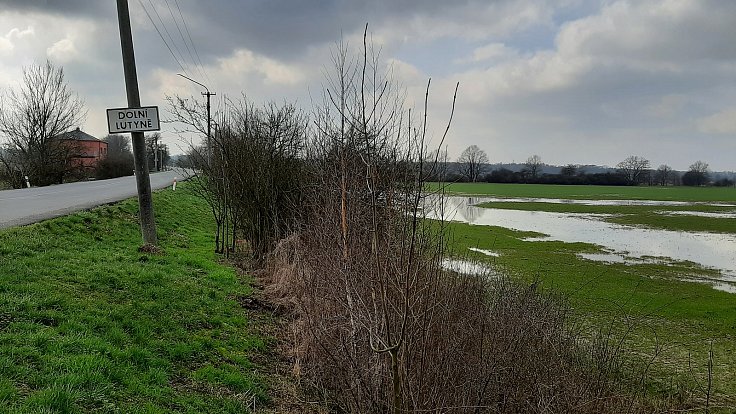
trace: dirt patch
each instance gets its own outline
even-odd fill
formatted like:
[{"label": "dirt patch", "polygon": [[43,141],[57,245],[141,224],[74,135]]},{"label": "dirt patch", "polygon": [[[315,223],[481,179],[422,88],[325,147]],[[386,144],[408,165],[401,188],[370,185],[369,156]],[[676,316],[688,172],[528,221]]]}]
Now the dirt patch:
[{"label": "dirt patch", "polygon": [[252,356],[252,360],[262,369],[268,381],[268,393],[271,400],[266,406],[256,407],[256,413],[292,413],[323,414],[336,411],[331,409],[326,397],[320,393],[315,385],[301,375],[300,365],[294,355],[293,335],[290,331],[290,316],[284,307],[277,304],[267,296],[263,289],[264,281],[257,276],[251,283],[254,292],[249,296],[239,296],[235,298],[242,308],[246,310],[249,319],[258,335],[269,340],[272,344],[264,354]]},{"label": "dirt patch", "polygon": [[163,254],[164,250],[159,247],[156,246],[151,244],[144,244],[138,248],[138,252],[143,253],[158,255]]}]

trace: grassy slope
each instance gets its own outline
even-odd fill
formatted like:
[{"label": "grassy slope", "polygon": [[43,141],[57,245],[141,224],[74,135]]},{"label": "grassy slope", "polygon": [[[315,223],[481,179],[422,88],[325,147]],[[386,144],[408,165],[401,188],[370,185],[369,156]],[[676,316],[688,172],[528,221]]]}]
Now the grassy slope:
[{"label": "grassy slope", "polygon": [[[634,321],[637,327],[630,337],[637,342],[638,355],[645,358],[653,353],[655,339],[665,345],[652,369],[661,383],[696,378],[704,384],[709,343],[712,339],[715,361],[714,383],[720,397],[736,405],[736,357],[733,353],[736,339],[736,295],[714,290],[706,285],[677,281],[675,277],[699,272],[685,263],[678,265],[645,264],[631,265],[604,263],[579,259],[575,253],[599,251],[598,247],[582,243],[544,242],[526,242],[522,238],[534,235],[497,227],[450,223],[455,238],[453,245],[459,254],[470,254],[479,259],[488,261],[516,277],[528,281],[540,279],[543,286],[566,293],[579,316],[596,324],[607,324],[613,319]],[[646,207],[632,207],[629,218],[621,220],[653,227],[708,230],[702,227],[727,225],[721,231],[732,232],[733,223],[726,224],[727,219],[714,219],[713,223],[705,225],[703,218],[677,217],[675,221],[658,223],[645,214],[651,210]],[[514,203],[491,203],[492,207],[579,212],[611,212],[611,207]],[[496,195],[543,196],[524,192],[516,186],[477,184],[482,191]],[[572,190],[562,186],[550,186],[545,191],[544,197],[566,198]],[[502,256],[494,258],[467,251],[468,246],[497,251]],[[689,196],[696,199],[721,198],[714,193],[702,194],[696,189],[690,189]],[[595,187],[586,188],[586,198],[596,199]],[[602,192],[610,195],[607,188],[599,188]],[[687,367],[690,353],[692,367]],[[627,194],[621,198],[634,198]]]},{"label": "grassy slope", "polygon": [[[616,186],[587,186],[573,185],[569,186],[557,185],[527,184],[462,183],[444,184],[447,193],[482,195],[492,195],[502,197],[528,197],[578,199],[621,199],[664,200],[693,201],[711,201],[736,202],[736,189],[723,187],[638,187]],[[438,188],[437,183],[431,183],[430,188]]]},{"label": "grassy slope", "polygon": [[0,412],[165,412],[245,412],[253,400],[265,400],[264,382],[249,356],[265,347],[264,340],[248,331],[249,323],[236,300],[251,293],[248,285],[239,280],[234,270],[218,263],[212,251],[212,223],[205,204],[182,186],[177,192],[163,191],[153,195],[162,255],[137,253],[141,240],[136,218],[137,202],[132,200],[21,228],[0,231]]}]

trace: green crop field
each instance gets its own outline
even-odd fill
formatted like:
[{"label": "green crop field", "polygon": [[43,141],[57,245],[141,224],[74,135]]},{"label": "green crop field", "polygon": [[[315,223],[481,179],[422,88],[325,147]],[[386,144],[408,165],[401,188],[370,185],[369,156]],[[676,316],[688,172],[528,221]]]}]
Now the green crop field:
[{"label": "green crop field", "polygon": [[242,281],[233,269],[220,263],[212,251],[212,223],[206,204],[181,185],[177,191],[166,190],[153,194],[162,254],[138,253],[141,240],[136,214],[136,199],[24,227],[0,231],[0,413],[81,412],[161,413],[244,412],[267,399],[265,382],[251,356],[266,349],[266,341],[251,329],[244,309],[237,302],[251,293],[247,279]]},{"label": "green crop field", "polygon": [[[676,384],[689,384],[698,390],[695,399],[704,398],[708,374],[708,354],[712,342],[714,367],[711,372],[716,396],[728,413],[736,404],[736,294],[715,290],[709,284],[686,282],[682,278],[717,277],[715,271],[687,262],[643,262],[634,264],[608,263],[583,259],[577,254],[604,252],[599,246],[583,243],[567,243],[559,241],[528,241],[524,239],[541,234],[517,231],[501,227],[449,223],[456,256],[467,257],[487,263],[501,273],[526,283],[537,281],[546,290],[563,293],[573,308],[576,320],[593,330],[616,325],[630,329],[626,342],[632,358],[642,361],[654,360],[649,371],[650,387],[662,392]],[[735,207],[700,204],[681,206],[610,206],[546,203],[542,200],[533,203],[511,202],[485,202],[482,207],[536,211],[608,214],[604,220],[620,224],[659,229],[736,234],[736,219],[728,218],[663,215],[658,211],[736,212]],[[736,202],[736,189],[682,188],[672,189],[624,187],[508,185],[500,184],[453,184],[447,189],[453,193],[481,194],[503,197],[523,197],[589,199],[634,199]],[[491,257],[468,249],[479,248],[499,253],[499,257]]]},{"label": "green crop field", "polygon": [[[653,187],[619,186],[601,186],[522,184],[468,183],[452,183],[441,185],[448,194],[458,194],[487,195],[501,197],[527,197],[550,198],[608,200],[626,199],[645,200],[707,201],[736,202],[736,188],[728,187]],[[430,182],[429,187],[432,191],[441,188],[439,184]]]}]

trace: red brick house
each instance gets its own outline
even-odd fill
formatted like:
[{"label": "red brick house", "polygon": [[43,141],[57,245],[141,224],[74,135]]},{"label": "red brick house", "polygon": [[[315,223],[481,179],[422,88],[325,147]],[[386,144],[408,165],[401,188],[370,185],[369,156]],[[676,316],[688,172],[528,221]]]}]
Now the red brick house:
[{"label": "red brick house", "polygon": [[76,129],[62,134],[58,136],[58,140],[69,142],[74,148],[76,154],[72,159],[72,164],[78,166],[84,167],[86,169],[92,169],[96,168],[99,162],[107,156],[108,143],[98,139],[76,128]]}]

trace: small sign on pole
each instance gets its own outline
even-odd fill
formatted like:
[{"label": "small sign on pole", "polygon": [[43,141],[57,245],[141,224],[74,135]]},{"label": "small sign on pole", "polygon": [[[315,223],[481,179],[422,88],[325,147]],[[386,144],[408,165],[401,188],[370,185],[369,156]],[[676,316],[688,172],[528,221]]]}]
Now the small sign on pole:
[{"label": "small sign on pole", "polygon": [[150,107],[130,108],[119,108],[107,109],[108,129],[110,134],[117,133],[159,131],[160,129],[159,115],[157,106],[148,106]]}]

